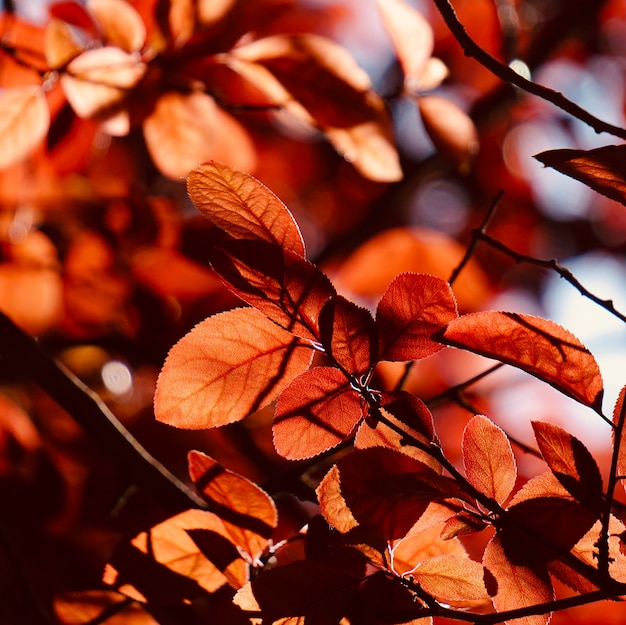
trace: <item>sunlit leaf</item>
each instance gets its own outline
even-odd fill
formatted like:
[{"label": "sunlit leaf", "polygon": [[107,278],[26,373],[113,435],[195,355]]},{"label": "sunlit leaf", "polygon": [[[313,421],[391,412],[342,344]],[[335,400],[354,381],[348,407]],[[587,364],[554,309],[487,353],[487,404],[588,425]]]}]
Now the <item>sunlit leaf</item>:
[{"label": "sunlit leaf", "polygon": [[483,565],[466,557],[462,557],[454,555],[440,555],[422,561],[412,570],[411,574],[424,590],[442,602],[458,606],[468,605],[469,606],[488,601],[489,597],[485,588],[483,577]]},{"label": "sunlit leaf", "polygon": [[434,44],[434,38],[433,31],[428,21],[414,8],[402,0],[377,0],[378,8],[381,14],[383,24],[391,40],[404,74],[407,85],[412,89],[418,89],[420,85],[420,79],[433,50]]},{"label": "sunlit leaf", "polygon": [[70,62],[60,79],[67,98],[77,115],[86,118],[107,114],[127,96],[145,74],[147,66],[139,57],[114,46],[108,46],[84,52]]},{"label": "sunlit leaf", "polygon": [[[494,606],[498,612],[502,612],[548,602],[554,600],[554,592],[550,578],[544,566],[539,565],[531,566],[514,565],[508,558],[497,535],[490,541],[485,550],[483,558],[483,565],[495,580],[493,584],[488,583],[487,588],[490,592]],[[546,625],[550,619],[550,611],[542,614],[523,617],[515,620],[516,625]]]},{"label": "sunlit leaf", "polygon": [[153,111],[144,121],[143,128],[147,146],[151,156],[160,171],[170,178],[177,179],[186,176],[193,168],[210,159],[226,160],[233,166],[243,169],[254,168],[256,156],[250,137],[240,124],[231,116],[219,108],[212,97],[202,92],[194,92],[187,94],[169,92],[160,96]]},{"label": "sunlit leaf", "polygon": [[104,581],[135,600],[160,604],[193,600],[215,591],[227,583],[235,587],[243,586],[247,578],[247,568],[246,563],[232,542],[220,519],[215,514],[199,510],[187,510],[139,534],[128,542],[123,542],[118,545],[104,573]]},{"label": "sunlit leaf", "polygon": [[132,5],[124,0],[88,0],[87,6],[97,21],[107,43],[119,47],[127,52],[137,52],[143,47],[146,37],[146,28],[139,14]]},{"label": "sunlit leaf", "polygon": [[451,322],[441,336],[442,342],[474,352],[518,367],[578,401],[600,411],[603,392],[602,377],[597,363],[592,355],[574,335],[552,321],[524,314],[491,311],[465,315]]},{"label": "sunlit leaf", "polygon": [[543,152],[535,156],[541,163],[577,180],[582,182],[596,191],[626,206],[626,167],[625,163],[626,151],[626,145],[612,145],[590,150],[559,149]]},{"label": "sunlit leaf", "polygon": [[276,105],[282,106],[302,120],[320,127],[338,151],[364,175],[374,180],[395,181],[402,177],[398,155],[394,145],[392,128],[385,102],[373,90],[368,76],[346,49],[326,38],[311,34],[298,34],[267,37],[236,48],[223,58],[225,62],[273,100]]},{"label": "sunlit leaf", "polygon": [[157,419],[177,427],[194,429],[215,427],[240,420],[271,402],[292,379],[308,368],[312,354],[311,349],[252,309],[235,309],[210,317],[197,325],[171,349],[159,376],[155,397],[155,412]]},{"label": "sunlit leaf", "polygon": [[581,441],[562,428],[546,422],[533,421],[532,425],[539,449],[548,466],[562,485],[579,501],[586,504],[599,511],[602,504],[602,479],[597,463],[589,451]]},{"label": "sunlit leaf", "polygon": [[0,169],[3,169],[24,159],[34,150],[47,134],[50,123],[50,115],[45,95],[43,89],[34,87],[16,87],[3,90],[0,94]]},{"label": "sunlit leaf", "polygon": [[479,150],[478,132],[471,118],[454,103],[448,99],[438,96],[431,95],[419,97],[417,103],[423,124],[436,149],[452,161],[461,173],[467,174]]},{"label": "sunlit leaf", "polygon": [[75,31],[69,24],[62,20],[58,19],[51,19],[46,26],[45,37],[45,52],[46,60],[51,69],[55,69],[63,67],[72,59],[79,55],[85,49],[77,39],[75,35]]},{"label": "sunlit leaf", "polygon": [[509,440],[503,430],[486,417],[478,414],[469,421],[463,433],[462,445],[464,466],[468,480],[477,490],[500,503],[504,502],[510,494],[515,484],[517,474],[515,461]]},{"label": "sunlit leaf", "polygon": [[301,233],[292,215],[282,201],[262,183],[252,176],[223,163],[212,161],[199,166],[190,173],[187,180],[188,193],[196,206],[212,223],[235,239],[247,239],[264,241],[275,244],[282,248],[304,257],[304,245]]},{"label": "sunlit leaf", "polygon": [[[338,623],[346,613],[355,596],[360,579],[321,561],[307,560],[276,567],[261,574],[237,592],[233,602],[245,611],[256,613],[260,610],[263,615],[263,622],[269,625],[304,625],[304,623]],[[292,619],[288,617],[301,617]]]},{"label": "sunlit leaf", "polygon": [[278,521],[276,508],[270,496],[258,486],[246,478],[223,467],[211,457],[199,451],[192,451],[188,454],[189,474],[196,487],[210,506],[210,510],[220,517],[233,543],[250,555],[253,561],[266,548]]},{"label": "sunlit leaf", "polygon": [[378,340],[376,327],[373,319],[369,311],[338,295],[329,300],[325,305],[320,314],[320,338],[327,351],[342,368],[350,375],[360,376],[368,372],[376,360],[378,347]]},{"label": "sunlit leaf", "polygon": [[363,401],[340,370],[328,367],[315,367],[296,378],[280,395],[277,402],[273,427],[274,444],[279,454],[291,460],[309,458],[338,445],[348,437],[364,414]]},{"label": "sunlit leaf", "polygon": [[127,597],[114,591],[97,590],[81,591],[63,593],[54,597],[54,611],[59,625],[83,625],[108,615],[105,621],[107,625],[157,625],[157,621],[137,603],[129,601]]},{"label": "sunlit leaf", "polygon": [[[400,452],[387,448],[375,447],[355,451],[338,462],[337,469],[329,472],[322,481],[317,490],[322,513],[332,526],[337,515],[342,519],[344,514],[340,507],[348,508],[357,523],[377,526],[388,539],[404,537],[424,513],[431,502],[456,497],[462,494],[453,480],[439,475],[426,465]],[[333,494],[326,498],[327,488]],[[341,490],[337,491],[337,480]]]},{"label": "sunlit leaf", "polygon": [[441,344],[431,339],[432,335],[457,316],[456,301],[448,283],[441,279],[430,275],[405,273],[398,276],[389,285],[377,307],[376,322],[379,330],[381,346],[380,360],[407,361],[420,359],[437,352],[442,348]]},{"label": "sunlit leaf", "polygon": [[[616,427],[613,431],[613,444],[618,446],[617,467],[617,476],[626,476],[626,386],[624,386],[620,392],[613,411],[613,422]],[[622,479],[620,481],[624,489],[626,489],[626,480]]]},{"label": "sunlit leaf", "polygon": [[331,282],[320,269],[297,254],[262,241],[221,239],[209,251],[208,255],[213,268],[231,290],[243,300],[259,310],[270,319],[293,334],[318,343],[322,340],[319,325],[321,313],[328,301],[336,295]]}]

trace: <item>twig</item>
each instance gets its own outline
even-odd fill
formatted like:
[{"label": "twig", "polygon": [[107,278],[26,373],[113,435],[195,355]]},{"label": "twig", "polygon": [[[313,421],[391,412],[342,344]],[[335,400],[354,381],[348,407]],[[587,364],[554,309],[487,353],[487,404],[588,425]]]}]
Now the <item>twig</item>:
[{"label": "twig", "polygon": [[206,508],[207,504],[185,484],[147,452],[108,408],[102,400],[71,373],[56,362],[42,350],[33,338],[22,331],[5,315],[0,312],[0,356],[23,375],[31,379],[76,420],[79,424],[97,443],[100,448],[128,471],[130,477],[155,496],[156,500],[163,508],[177,512],[191,507]]},{"label": "twig", "polygon": [[551,103],[591,127],[598,133],[605,132],[626,140],[626,130],[599,119],[558,92],[526,79],[481,48],[469,35],[459,20],[454,9],[449,0],[433,0],[436,6],[450,30],[463,49],[466,56],[472,57],[501,80],[512,84],[529,93],[539,97]]}]

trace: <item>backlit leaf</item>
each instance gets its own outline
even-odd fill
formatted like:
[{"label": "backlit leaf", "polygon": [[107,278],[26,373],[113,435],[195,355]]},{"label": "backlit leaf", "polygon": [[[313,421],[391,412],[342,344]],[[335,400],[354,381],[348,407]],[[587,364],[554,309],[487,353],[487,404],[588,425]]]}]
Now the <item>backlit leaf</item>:
[{"label": "backlit leaf", "polygon": [[254,168],[256,158],[254,148],[248,134],[234,118],[217,106],[213,98],[206,93],[194,92],[187,94],[169,92],[160,96],[153,111],[144,121],[143,128],[146,143],[151,156],[160,171],[174,180],[186,176],[193,168],[210,159],[228,160],[231,165],[244,169]]},{"label": "backlit leaf", "polygon": [[344,441],[355,428],[365,411],[360,395],[353,389],[343,373],[336,368],[324,367],[315,367],[296,378],[280,395],[277,402],[273,427],[274,444],[278,453],[284,457],[292,460],[308,458],[328,450]]},{"label": "backlit leaf", "polygon": [[[454,482],[450,479],[439,475],[426,465],[398,451],[381,447],[375,447],[356,451],[337,462],[337,469],[328,473],[319,485],[317,491],[322,513],[331,525],[340,505],[340,498],[359,524],[373,525],[379,528],[388,539],[398,538],[406,535],[424,513],[431,502],[445,500],[462,494]],[[331,488],[332,496],[326,499],[325,490]],[[336,491],[337,481],[340,487],[340,497]],[[331,507],[326,509],[327,502]]]},{"label": "backlit leaf", "polygon": [[462,557],[454,555],[441,555],[421,561],[411,572],[412,577],[417,581],[424,590],[440,601],[451,605],[460,606],[466,605],[470,606],[488,601],[489,597],[487,593],[483,579],[483,565],[466,557]]},{"label": "backlit leaf", "polygon": [[333,285],[324,273],[316,266],[296,254],[261,241],[222,239],[208,252],[212,267],[232,291],[245,301],[259,310],[270,319],[295,335],[317,342],[321,341],[319,325],[321,312],[326,304],[335,294]]},{"label": "backlit leaf", "polygon": [[441,279],[430,275],[405,273],[396,277],[388,287],[377,307],[376,320],[380,335],[380,360],[407,361],[423,358],[437,352],[442,348],[441,344],[431,339],[432,334],[441,329],[451,320],[457,316],[456,301],[448,283]]},{"label": "backlit leaf", "polygon": [[62,20],[58,19],[52,19],[46,24],[45,39],[45,52],[46,60],[51,69],[55,69],[63,67],[72,59],[79,55],[84,49],[80,42],[75,35],[75,30],[69,24]]},{"label": "backlit leaf", "polygon": [[313,353],[310,348],[268,320],[256,310],[247,308],[232,310],[212,316],[197,325],[171,349],[159,376],[155,397],[155,413],[158,420],[177,427],[194,429],[215,427],[240,420],[271,402],[292,379],[308,368]]},{"label": "backlit leaf", "polygon": [[503,503],[509,496],[515,484],[517,474],[515,461],[509,440],[503,430],[486,417],[478,414],[469,421],[463,433],[462,445],[463,461],[468,481],[480,492],[495,500],[499,503]]},{"label": "backlit leaf", "polygon": [[210,505],[210,510],[220,517],[233,543],[250,555],[253,561],[266,548],[278,521],[276,508],[270,496],[258,486],[246,478],[223,467],[211,457],[198,451],[192,451],[188,454],[189,474],[191,479],[204,498]]},{"label": "backlit leaf", "polygon": [[368,372],[375,362],[378,348],[377,331],[374,321],[369,311],[338,295],[329,300],[325,305],[320,314],[320,338],[327,351],[342,368],[350,375],[360,376]]},{"label": "backlit leaf", "polygon": [[430,95],[420,97],[417,102],[423,124],[428,135],[439,152],[440,152],[453,162],[461,173],[467,174],[479,150],[478,132],[471,118],[453,102],[440,96]]},{"label": "backlit leaf", "polygon": [[237,592],[234,598],[234,603],[244,610],[254,613],[263,612],[263,623],[279,625],[303,625],[307,623],[338,623],[347,612],[355,596],[360,579],[320,561],[306,560],[276,567],[261,574]]},{"label": "backlit leaf", "polygon": [[383,26],[388,33],[401,66],[407,83],[413,89],[419,88],[420,78],[433,51],[434,43],[433,31],[428,21],[414,8],[402,0],[377,0],[378,8],[381,14]]},{"label": "backlit leaf", "polygon": [[98,622],[97,618],[102,618],[105,614],[109,615],[105,622],[109,625],[158,625],[157,621],[137,603],[129,603],[127,597],[114,591],[98,590],[86,591],[68,592],[54,597],[54,611],[59,625],[83,625],[90,622]]},{"label": "backlit leaf", "polygon": [[44,92],[42,88],[25,86],[6,89],[0,92],[0,169],[4,169],[24,159],[34,150],[47,134],[50,123],[50,114]]},{"label": "backlit leaf", "polygon": [[322,129],[336,149],[364,175],[374,180],[395,181],[402,177],[398,155],[394,145],[392,128],[386,105],[380,96],[373,90],[368,76],[346,49],[326,38],[311,34],[296,34],[267,37],[236,48],[223,58],[225,62],[273,100],[276,105],[282,106],[302,120]]},{"label": "backlit leaf", "polygon": [[[487,587],[490,592],[494,606],[497,612],[502,612],[548,602],[554,600],[554,592],[550,578],[544,565],[526,566],[513,564],[507,557],[503,548],[499,537],[495,536],[486,547],[483,558],[483,565],[495,580],[494,589],[488,582]],[[523,617],[512,621],[517,625],[546,625],[550,619],[550,612],[547,613]]]},{"label": "backlit leaf", "polygon": [[[626,476],[626,395],[626,385],[621,390],[615,405],[613,412],[613,422],[616,427],[613,431],[613,444],[619,446],[618,452],[617,471],[617,476]],[[626,480],[619,480],[625,490],[626,488]]]},{"label": "backlit leaf", "polygon": [[139,57],[114,46],[107,46],[84,52],[70,62],[61,78],[61,82],[66,96],[72,107],[79,117],[89,118],[101,115],[105,116],[129,94],[131,89],[139,82],[146,72],[147,66]]},{"label": "backlit leaf", "polygon": [[222,163],[211,161],[196,168],[188,175],[187,186],[189,196],[196,206],[212,223],[235,239],[245,239],[260,240],[275,244],[304,257],[304,243],[299,229],[292,215],[282,201],[264,185],[252,176]]},{"label": "backlit leaf", "polygon": [[602,480],[599,468],[595,460],[583,443],[561,427],[545,422],[533,421],[532,425],[540,452],[551,470],[562,485],[579,501],[599,511],[602,504]]},{"label": "backlit leaf", "polygon": [[132,5],[124,0],[88,0],[87,6],[96,19],[104,37],[108,44],[115,45],[128,52],[137,52],[143,47],[146,36],[146,28],[139,14]]},{"label": "backlit leaf", "polygon": [[626,167],[625,163],[626,145],[612,145],[590,150],[559,149],[551,150],[534,155],[540,162],[564,174],[582,182],[596,191],[626,206]]},{"label": "backlit leaf", "polygon": [[465,349],[518,367],[578,401],[597,410],[601,410],[603,387],[601,374],[597,363],[592,355],[574,335],[552,321],[524,314],[491,311],[465,315],[451,322],[440,337],[443,343]]},{"label": "backlit leaf", "polygon": [[105,570],[104,581],[135,600],[154,603],[159,605],[196,599],[217,590],[227,583],[238,588],[245,583],[247,576],[246,563],[232,542],[220,519],[215,514],[199,510],[187,510],[139,534],[129,541],[119,544]]}]

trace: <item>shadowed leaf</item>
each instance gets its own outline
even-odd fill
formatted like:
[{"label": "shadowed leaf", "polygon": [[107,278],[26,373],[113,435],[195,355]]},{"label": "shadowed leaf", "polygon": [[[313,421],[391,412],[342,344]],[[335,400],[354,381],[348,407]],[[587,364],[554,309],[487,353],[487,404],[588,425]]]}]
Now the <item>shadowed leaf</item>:
[{"label": "shadowed leaf", "polygon": [[233,543],[250,555],[253,561],[266,548],[278,521],[276,508],[270,496],[258,486],[246,478],[223,467],[209,456],[198,451],[192,451],[188,454],[189,474],[196,487],[210,506],[211,511],[220,517],[229,536]]},{"label": "shadowed leaf", "polygon": [[589,150],[560,149],[543,152],[535,156],[541,163],[577,180],[582,182],[596,191],[626,206],[626,145],[612,145]]},{"label": "shadowed leaf", "polygon": [[14,87],[0,92],[0,170],[20,161],[29,155],[45,137],[48,131],[50,123],[50,115],[44,91],[38,87]]},{"label": "shadowed leaf", "polygon": [[449,322],[457,316],[456,301],[448,283],[441,279],[430,275],[406,273],[398,276],[389,285],[377,307],[376,320],[379,329],[381,345],[380,360],[409,361],[426,357],[442,349],[441,344],[431,340],[432,334],[441,329]]},{"label": "shadowed leaf", "polygon": [[87,591],[67,592],[54,597],[54,611],[59,625],[83,625],[90,622],[96,623],[98,618],[105,618],[105,615],[110,615],[103,621],[108,625],[158,625],[157,621],[140,606],[134,602],[129,602],[128,598],[122,594],[113,591],[97,590]]},{"label": "shadowed leaf", "polygon": [[219,228],[235,239],[248,239],[264,241],[275,244],[282,249],[289,250],[304,257],[304,245],[300,231],[292,215],[282,201],[264,185],[252,176],[222,163],[211,161],[196,168],[188,175],[187,186],[189,196],[200,212]]},{"label": "shadowed leaf", "polygon": [[[621,389],[613,411],[613,422],[616,427],[612,432],[614,445],[618,445],[617,474],[620,476],[626,476],[626,400],[626,386]],[[620,480],[622,486],[626,491],[626,480]]]},{"label": "shadowed leaf", "polygon": [[[495,588],[488,586],[495,609],[500,612],[539,604],[554,600],[554,592],[550,578],[544,565],[526,566],[513,564],[507,557],[498,536],[490,541],[485,550],[483,558],[483,565],[495,580]],[[542,614],[523,617],[514,621],[516,625],[546,625],[550,619],[551,613]]]},{"label": "shadowed leaf", "polygon": [[509,440],[503,430],[486,417],[478,414],[469,421],[463,433],[462,445],[463,455],[463,461],[468,481],[478,490],[499,503],[503,503],[509,496],[515,484],[517,474],[515,461]]},{"label": "shadowed leaf", "polygon": [[292,460],[308,458],[328,450],[344,441],[355,428],[364,413],[365,408],[359,394],[353,389],[343,373],[336,368],[324,367],[315,367],[299,376],[282,392],[277,401],[273,429],[274,444],[278,453],[284,457]]},{"label": "shadowed leaf", "polygon": [[213,316],[198,324],[171,349],[159,376],[154,405],[157,419],[176,427],[195,429],[215,427],[240,420],[271,402],[298,375],[308,368],[312,355],[311,349],[251,308],[232,310]]},{"label": "shadowed leaf", "polygon": [[597,411],[601,410],[603,391],[602,377],[597,363],[592,355],[574,335],[552,321],[524,314],[493,311],[487,311],[465,315],[451,322],[438,338],[445,344],[463,348],[517,367],[545,382],[567,395]]},{"label": "shadowed leaf", "polygon": [[594,458],[582,442],[563,429],[555,425],[543,422],[533,421],[532,425],[539,448],[544,459],[558,480],[573,497],[579,501],[588,505],[599,512],[602,504],[602,480],[599,468]]}]

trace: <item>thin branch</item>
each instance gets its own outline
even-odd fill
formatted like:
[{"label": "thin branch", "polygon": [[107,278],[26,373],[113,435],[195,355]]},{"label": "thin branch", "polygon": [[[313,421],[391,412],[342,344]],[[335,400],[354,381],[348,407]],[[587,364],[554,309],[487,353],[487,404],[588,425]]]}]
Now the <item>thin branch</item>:
[{"label": "thin branch", "polygon": [[539,97],[551,103],[591,127],[598,133],[607,133],[626,140],[626,130],[620,127],[608,123],[596,117],[564,96],[563,94],[528,80],[501,62],[484,50],[471,38],[458,18],[454,9],[449,0],[433,0],[436,6],[450,30],[463,49],[466,56],[472,57],[501,80],[510,83],[531,94]]},{"label": "thin branch", "polygon": [[24,376],[32,380],[66,411],[97,443],[100,448],[128,471],[128,475],[153,495],[161,506],[172,511],[181,511],[192,507],[206,508],[207,504],[193,491],[153,457],[139,443],[109,409],[103,401],[77,378],[50,357],[33,338],[22,331],[5,315],[0,312],[0,356]]}]

